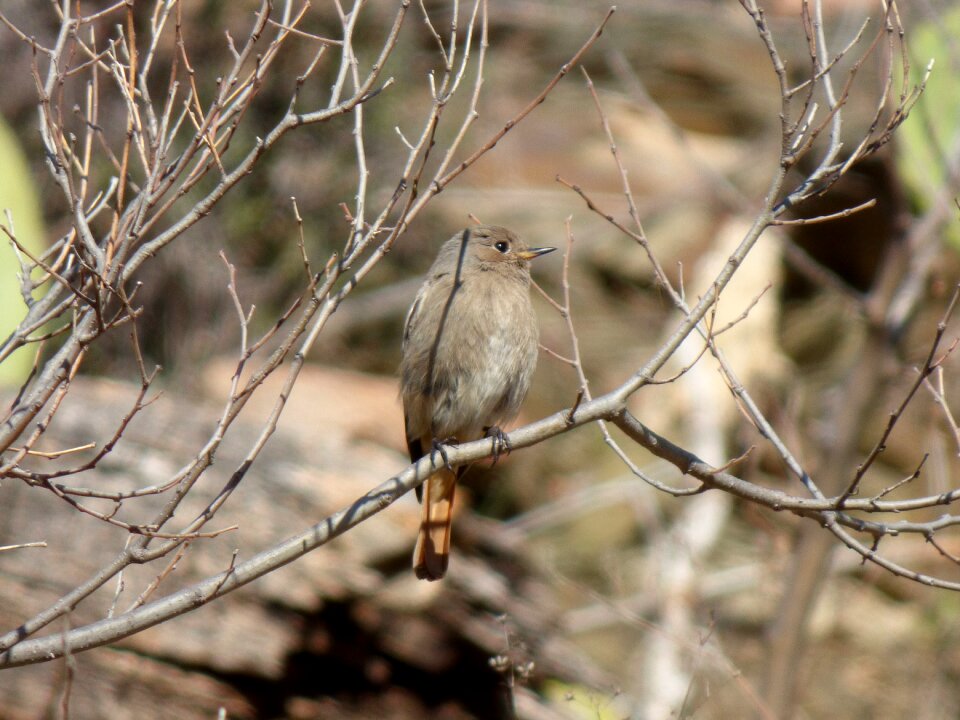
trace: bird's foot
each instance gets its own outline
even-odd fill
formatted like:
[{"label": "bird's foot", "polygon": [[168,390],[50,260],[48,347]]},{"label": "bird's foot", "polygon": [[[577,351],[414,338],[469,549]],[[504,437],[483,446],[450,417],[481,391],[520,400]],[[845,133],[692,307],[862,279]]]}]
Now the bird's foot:
[{"label": "bird's foot", "polygon": [[456,437],[450,437],[442,440],[434,439],[432,441],[432,453],[439,453],[447,470],[453,471],[454,469],[451,464],[447,455],[446,446],[459,444]]},{"label": "bird's foot", "polygon": [[493,439],[493,447],[492,464],[495,465],[503,454],[508,455],[512,449],[507,436],[499,426],[494,425],[484,428],[485,437]]}]

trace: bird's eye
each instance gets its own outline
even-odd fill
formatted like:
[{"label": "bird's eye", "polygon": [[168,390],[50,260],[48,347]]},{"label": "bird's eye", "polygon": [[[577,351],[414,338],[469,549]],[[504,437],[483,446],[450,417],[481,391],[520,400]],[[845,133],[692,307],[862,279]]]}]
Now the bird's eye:
[{"label": "bird's eye", "polygon": [[496,250],[502,253],[506,253],[510,247],[509,243],[503,240],[496,242],[494,246]]}]

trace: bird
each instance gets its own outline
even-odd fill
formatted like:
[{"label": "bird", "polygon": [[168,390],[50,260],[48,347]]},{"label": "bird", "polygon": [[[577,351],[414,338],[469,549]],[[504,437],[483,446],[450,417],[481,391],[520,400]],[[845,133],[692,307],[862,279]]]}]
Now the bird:
[{"label": "bird", "polygon": [[539,349],[539,328],[530,297],[530,261],[556,249],[552,247],[528,247],[517,234],[501,226],[479,225],[464,229],[443,243],[407,315],[404,325],[400,369],[400,382],[408,450],[412,462],[438,450],[445,463],[416,489],[421,505],[421,520],[412,565],[419,579],[440,580],[447,571],[450,550],[452,511],[456,482],[467,466],[450,467],[442,445],[467,442],[487,436],[493,437],[497,453],[508,447],[500,426],[515,417],[532,381]]}]

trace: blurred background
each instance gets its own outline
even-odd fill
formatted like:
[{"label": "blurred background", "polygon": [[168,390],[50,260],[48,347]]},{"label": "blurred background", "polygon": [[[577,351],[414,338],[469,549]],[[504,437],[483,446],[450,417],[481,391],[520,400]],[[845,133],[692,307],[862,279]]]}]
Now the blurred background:
[{"label": "blurred background", "polygon": [[[417,583],[408,567],[419,513],[412,495],[322,549],[203,609],[71,660],[0,671],[0,718],[195,718],[486,718],[543,718],[787,717],[951,718],[960,715],[960,599],[861,562],[815,523],[763,510],[716,492],[675,499],[638,479],[591,425],[468,472],[449,577],[440,584]],[[188,585],[321,520],[406,466],[396,375],[403,317],[440,243],[475,218],[514,229],[533,245],[567,246],[566,219],[574,236],[570,267],[571,308],[590,389],[596,396],[617,386],[646,362],[680,320],[641,250],[556,179],[579,185],[606,212],[629,222],[620,176],[583,77],[576,69],[490,153],[438,196],[335,315],[308,359],[275,437],[219,520],[242,531],[192,545],[160,591]],[[719,325],[751,311],[720,343],[742,381],[821,487],[839,493],[869,451],[922,364],[957,279],[958,85],[960,6],[932,0],[902,8],[913,81],[936,58],[927,92],[893,142],[853,169],[830,191],[795,210],[795,217],[815,217],[877,199],[875,207],[832,223],[782,227],[766,233],[721,302]],[[752,223],[778,166],[780,100],[770,58],[738,2],[655,1],[622,5],[585,62],[617,142],[650,244],[669,276],[696,299]],[[164,395],[136,419],[113,454],[83,482],[107,488],[164,481],[193,455],[215,423],[235,365],[239,333],[220,250],[236,265],[240,298],[256,307],[252,329],[262,333],[303,290],[303,268],[290,197],[297,199],[308,254],[320,265],[347,235],[342,203],[352,204],[356,183],[351,117],[290,135],[201,223],[142,269],[139,330],[147,365],[161,364]],[[0,617],[5,631],[42,609],[116,555],[125,534],[71,510],[50,495],[7,479],[0,488],[0,545],[42,538],[49,547],[0,554]],[[491,2],[488,56],[478,118],[463,152],[478,146],[532,99],[603,18],[603,2]],[[629,405],[642,422],[718,466],[756,446],[732,471],[753,482],[799,494],[802,490],[742,415],[708,356],[673,383],[644,388]],[[0,28],[4,81],[0,101],[0,206],[14,208],[20,238],[38,247],[67,229],[70,215],[43,164],[29,45]],[[372,207],[394,193],[405,148],[394,129],[416,134],[429,102],[428,73],[437,67],[435,43],[414,8],[384,75],[397,79],[365,111]],[[864,485],[876,494],[927,462],[908,492],[924,495],[957,487],[958,442],[932,392],[919,393]],[[50,434],[61,443],[86,443],[91,428],[111,429],[128,408],[139,382],[126,335],[116,332],[96,343]],[[214,66],[228,62],[223,30],[244,38],[258,3],[184,2],[183,27],[192,58]],[[290,45],[239,133],[246,143],[279,117],[313,48],[304,43]],[[956,581],[960,542],[940,533],[934,548],[921,535],[886,539],[880,550],[916,570]],[[867,57],[850,87],[843,139],[853,148],[868,131],[888,65],[879,51]],[[520,424],[573,405],[579,384],[571,368],[544,352]],[[810,66],[798,1],[764,3],[791,80],[801,81]],[[838,67],[846,72],[875,34],[879,2],[824,1],[829,42],[836,52],[872,17],[864,42]],[[252,401],[191,507],[199,508],[245,454],[275,396]],[[7,0],[2,12],[27,35],[49,43],[59,24],[47,3]],[[365,7],[357,34],[360,59],[369,63],[396,11],[393,2]],[[570,355],[566,322],[538,296],[543,346]],[[689,485],[677,472],[610,431],[648,475],[677,486]],[[340,23],[329,3],[316,2],[302,29],[336,38]],[[0,316],[6,334],[23,315],[14,281],[0,280]],[[562,259],[557,252],[535,265],[534,279],[559,299]],[[113,586],[52,630],[96,619],[112,603]],[[324,104],[333,70],[321,70],[300,93],[306,108]],[[4,363],[3,396],[12,398],[32,359]],[[130,603],[158,571],[134,568],[125,579]],[[122,103],[105,97],[102,122],[123,127]],[[434,26],[449,27],[449,4],[426,2]],[[941,381],[947,404],[959,394],[951,361]],[[0,274],[15,277],[14,253],[0,247]],[[693,344],[675,357],[674,373],[698,359]],[[217,73],[197,74],[209,93]],[[454,124],[441,126],[438,142],[453,137]],[[155,60],[169,63],[172,41]],[[811,167],[791,170],[794,184]]]}]

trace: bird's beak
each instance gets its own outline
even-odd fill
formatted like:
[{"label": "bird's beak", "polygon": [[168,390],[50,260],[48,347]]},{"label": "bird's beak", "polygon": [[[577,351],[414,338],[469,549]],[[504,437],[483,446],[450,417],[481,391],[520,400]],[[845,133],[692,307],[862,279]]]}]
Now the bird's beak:
[{"label": "bird's beak", "polygon": [[524,260],[531,260],[542,255],[549,253],[555,250],[555,247],[540,247],[538,248],[529,248],[523,251],[517,252],[517,256]]}]

